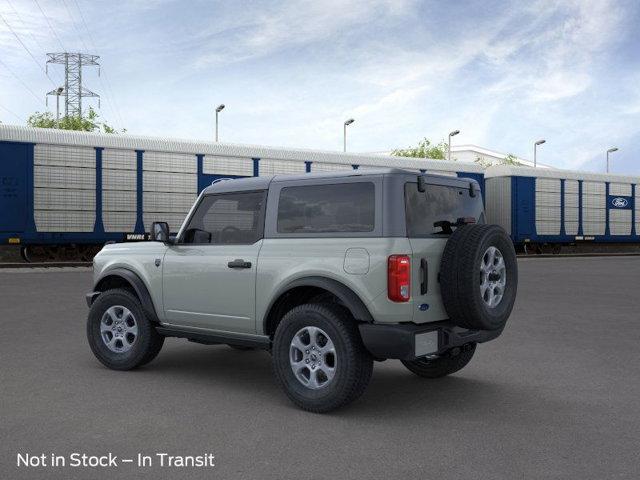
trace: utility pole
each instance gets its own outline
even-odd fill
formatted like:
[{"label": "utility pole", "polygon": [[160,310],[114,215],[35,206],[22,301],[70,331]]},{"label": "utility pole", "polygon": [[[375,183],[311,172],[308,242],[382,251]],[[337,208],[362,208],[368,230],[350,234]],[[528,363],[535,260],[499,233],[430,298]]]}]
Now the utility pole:
[{"label": "utility pole", "polygon": [[[65,100],[65,116],[69,116],[82,117],[82,99],[88,97],[98,98],[98,106],[100,106],[100,100],[99,95],[84,87],[82,83],[82,68],[86,66],[99,66],[98,60],[100,56],[78,53],[47,53],[48,58],[47,62],[47,72],[49,63],[56,64],[61,64],[65,66],[65,85],[61,92],[57,93],[60,89],[57,89],[47,94],[55,94],[58,96],[64,92]],[[98,76],[100,73],[100,69],[98,69]]]}]

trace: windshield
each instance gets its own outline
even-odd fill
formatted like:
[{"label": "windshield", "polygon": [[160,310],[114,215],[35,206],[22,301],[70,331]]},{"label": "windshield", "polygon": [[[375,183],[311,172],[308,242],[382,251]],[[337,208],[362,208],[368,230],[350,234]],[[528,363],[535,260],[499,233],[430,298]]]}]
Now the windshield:
[{"label": "windshield", "polygon": [[471,198],[469,188],[465,188],[431,184],[425,184],[425,192],[419,192],[417,183],[405,183],[405,201],[407,232],[408,237],[421,237],[435,235],[443,235],[451,231],[449,227],[456,228],[458,219],[473,217],[477,223],[484,223],[484,218],[482,200],[479,194]]}]

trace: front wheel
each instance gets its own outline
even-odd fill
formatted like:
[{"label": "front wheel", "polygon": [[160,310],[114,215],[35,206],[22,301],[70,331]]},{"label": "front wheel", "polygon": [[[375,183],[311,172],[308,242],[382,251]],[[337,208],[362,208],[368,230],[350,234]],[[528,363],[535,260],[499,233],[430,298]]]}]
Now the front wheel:
[{"label": "front wheel", "polygon": [[458,371],[465,367],[471,360],[475,352],[476,344],[469,344],[459,348],[453,349],[444,355],[434,359],[421,358],[410,361],[401,361],[405,367],[416,375],[426,378],[440,378],[449,375]]},{"label": "front wheel", "polygon": [[357,399],[366,389],[372,373],[373,361],[363,344],[355,321],[347,310],[339,306],[330,304],[306,304],[297,307],[288,312],[277,327],[273,343],[273,361],[276,377],[288,396],[296,405],[305,410],[320,413],[326,412],[343,406]]},{"label": "front wheel", "polygon": [[147,364],[157,356],[163,345],[164,337],[160,335],[146,315],[139,300],[129,291],[122,289],[112,289],[100,294],[92,304],[87,321],[87,336],[90,347],[97,359],[107,367],[116,370],[128,370]]}]

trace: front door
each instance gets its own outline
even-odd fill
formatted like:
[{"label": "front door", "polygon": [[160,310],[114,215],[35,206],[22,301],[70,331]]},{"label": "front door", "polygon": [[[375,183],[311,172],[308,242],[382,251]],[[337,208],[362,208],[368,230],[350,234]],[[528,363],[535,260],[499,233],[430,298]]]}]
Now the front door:
[{"label": "front door", "polygon": [[252,192],[228,193],[203,196],[177,243],[169,248],[164,258],[163,273],[163,296],[166,322],[174,325],[201,328],[212,330],[255,333],[255,287],[258,256],[261,249],[266,191]]}]

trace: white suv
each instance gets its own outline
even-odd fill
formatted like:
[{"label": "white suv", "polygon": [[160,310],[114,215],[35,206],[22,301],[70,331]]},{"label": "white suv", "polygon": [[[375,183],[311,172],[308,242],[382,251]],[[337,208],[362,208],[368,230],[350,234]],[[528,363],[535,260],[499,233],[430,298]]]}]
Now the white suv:
[{"label": "white suv", "polygon": [[305,410],[325,412],[351,402],[363,393],[371,377],[373,360],[398,359],[411,371],[428,379],[457,372],[471,360],[477,344],[499,337],[511,312],[517,291],[517,265],[513,245],[501,227],[484,224],[482,196],[475,180],[412,173],[407,171],[386,169],[294,176],[260,177],[219,181],[202,192],[175,238],[169,236],[167,223],[154,222],[150,242],[107,244],[94,259],[94,290],[86,296],[90,309],[87,326],[88,339],[95,356],[109,368],[125,370],[146,364],[158,355],[165,337],[180,337],[205,344],[225,344],[242,349],[260,348],[271,351],[277,378],[292,401]]}]

